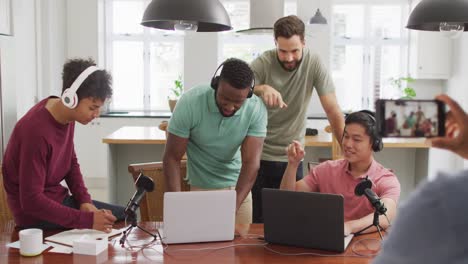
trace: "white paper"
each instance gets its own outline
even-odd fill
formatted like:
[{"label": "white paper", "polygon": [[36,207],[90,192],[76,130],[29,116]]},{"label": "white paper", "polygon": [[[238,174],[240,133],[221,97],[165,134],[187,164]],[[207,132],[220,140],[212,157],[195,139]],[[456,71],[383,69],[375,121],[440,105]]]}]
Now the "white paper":
[{"label": "white paper", "polygon": [[71,247],[65,246],[51,242],[47,241],[46,244],[52,246],[53,248],[47,252],[50,253],[58,253],[69,254],[73,253],[73,249]]},{"label": "white paper", "polygon": [[7,247],[9,247],[19,249],[20,247],[20,242],[19,240],[8,244],[7,243]]},{"label": "white paper", "polygon": [[122,233],[122,229],[112,229],[111,233],[107,233],[91,229],[72,229],[74,230],[64,231],[59,233],[45,238],[45,240],[58,243],[64,245],[73,246],[73,241],[77,240],[81,238],[86,235],[91,239],[95,240],[98,239],[107,239],[112,236]]},{"label": "white paper", "polygon": [[[19,240],[14,242],[13,242],[6,245],[8,247],[13,248],[20,249],[20,242]],[[49,245],[45,244],[42,245],[41,253],[48,248],[49,248]]]}]

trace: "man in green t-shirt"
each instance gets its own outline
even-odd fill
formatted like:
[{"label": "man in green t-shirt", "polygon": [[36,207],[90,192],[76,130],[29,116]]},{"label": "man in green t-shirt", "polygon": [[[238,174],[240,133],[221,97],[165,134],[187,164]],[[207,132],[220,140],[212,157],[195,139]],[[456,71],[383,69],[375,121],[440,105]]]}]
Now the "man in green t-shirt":
[{"label": "man in green t-shirt", "polygon": [[[251,189],[255,181],[260,163],[260,158],[264,139],[266,135],[267,113],[266,108],[261,99],[253,94],[254,78],[253,73],[248,64],[238,59],[227,59],[216,71],[210,86],[203,85],[192,88],[183,95],[177,104],[168,126],[168,136],[163,161],[163,166],[166,183],[167,191],[180,191],[180,162],[183,155],[187,151],[187,174],[192,190],[236,189],[237,194],[237,207],[236,223],[252,223],[252,208]],[[220,76],[215,75],[222,66]]]},{"label": "man in green t-shirt", "polygon": [[[334,85],[328,71],[321,62],[318,56],[305,47],[305,24],[296,16],[287,16],[276,21],[274,27],[274,35],[276,48],[265,52],[251,63],[256,78],[255,94],[261,97],[268,108],[268,127],[262,154],[260,167],[256,182],[252,190],[253,200],[253,222],[258,223],[263,223],[261,203],[261,188],[279,188],[282,177],[287,166],[288,160],[285,149],[292,140],[297,140],[304,144],[306,121],[306,113],[314,87],[319,95],[321,103],[330,123],[336,139],[341,139],[344,126],[344,118],[336,99]],[[297,170],[296,179],[300,180],[303,176],[301,162]]]}]

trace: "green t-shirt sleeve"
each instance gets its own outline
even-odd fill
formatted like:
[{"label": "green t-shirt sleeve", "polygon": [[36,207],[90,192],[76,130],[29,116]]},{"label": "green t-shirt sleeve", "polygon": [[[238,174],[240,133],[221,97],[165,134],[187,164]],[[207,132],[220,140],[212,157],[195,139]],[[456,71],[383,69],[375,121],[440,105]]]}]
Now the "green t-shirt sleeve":
[{"label": "green t-shirt sleeve", "polygon": [[253,61],[251,62],[250,66],[254,74],[255,78],[255,84],[257,85],[264,84],[265,82],[265,68],[262,60],[260,56]]},{"label": "green t-shirt sleeve", "polygon": [[313,77],[314,84],[313,84],[319,96],[320,96],[335,92],[335,87],[329,71],[319,58],[318,55],[314,54],[312,59],[315,63],[314,67],[311,67],[311,74],[314,78]]},{"label": "green t-shirt sleeve", "polygon": [[183,95],[178,101],[170,119],[168,127],[168,132],[177,136],[184,138],[189,138],[190,134],[191,125],[193,118],[193,112],[190,108],[190,101],[187,96]]},{"label": "green t-shirt sleeve", "polygon": [[267,127],[267,111],[265,106],[261,100],[257,97],[254,95],[251,99],[255,98],[256,102],[253,112],[254,114],[253,118],[248,130],[247,135],[247,136],[262,137],[266,137]]}]

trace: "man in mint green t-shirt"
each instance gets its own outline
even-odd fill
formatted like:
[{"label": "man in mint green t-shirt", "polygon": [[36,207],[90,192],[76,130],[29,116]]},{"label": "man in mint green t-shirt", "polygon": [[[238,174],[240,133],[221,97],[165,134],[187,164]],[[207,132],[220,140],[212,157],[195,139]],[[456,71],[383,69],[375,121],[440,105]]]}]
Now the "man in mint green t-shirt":
[{"label": "man in mint green t-shirt", "polygon": [[167,191],[180,191],[180,162],[183,155],[187,151],[187,174],[192,190],[236,189],[237,195],[237,207],[236,223],[252,223],[252,205],[250,191],[255,181],[260,163],[260,158],[264,139],[266,135],[267,112],[262,100],[253,94],[254,77],[252,71],[247,63],[238,59],[227,59],[218,69],[222,66],[220,76],[214,76],[210,86],[204,85],[195,87],[186,92],[178,102],[169,123],[167,143],[164,154],[163,165]]},{"label": "man in mint green t-shirt", "polygon": [[[267,135],[265,139],[259,172],[252,192],[253,198],[253,221],[257,223],[263,222],[261,192],[261,188],[279,188],[282,177],[287,166],[288,161],[285,149],[291,141],[296,140],[304,144],[306,124],[306,113],[314,87],[317,92],[322,106],[326,114],[336,138],[340,140],[344,127],[344,118],[336,99],[335,88],[329,73],[317,55],[308,50],[305,46],[305,24],[296,16],[288,16],[279,19],[274,25],[274,35],[276,48],[265,52],[251,63],[256,79],[255,94],[259,95],[268,107],[268,120]],[[303,176],[301,162],[298,167],[296,179],[300,180]]]}]

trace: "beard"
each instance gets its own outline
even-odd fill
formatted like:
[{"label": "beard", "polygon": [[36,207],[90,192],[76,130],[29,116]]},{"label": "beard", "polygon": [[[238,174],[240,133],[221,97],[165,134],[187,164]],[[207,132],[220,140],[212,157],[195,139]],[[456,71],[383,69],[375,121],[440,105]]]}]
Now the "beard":
[{"label": "beard", "polygon": [[[300,60],[293,60],[288,62],[286,61],[281,61],[277,55],[277,59],[283,69],[289,72],[295,71],[300,65],[302,61],[302,57]],[[291,65],[293,66],[288,66],[288,64]]]}]

